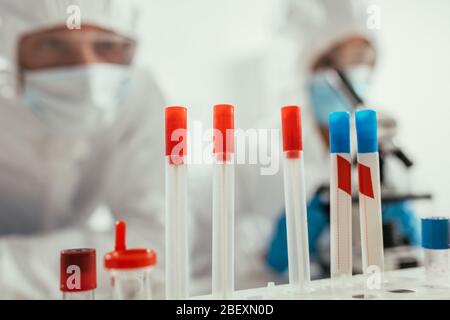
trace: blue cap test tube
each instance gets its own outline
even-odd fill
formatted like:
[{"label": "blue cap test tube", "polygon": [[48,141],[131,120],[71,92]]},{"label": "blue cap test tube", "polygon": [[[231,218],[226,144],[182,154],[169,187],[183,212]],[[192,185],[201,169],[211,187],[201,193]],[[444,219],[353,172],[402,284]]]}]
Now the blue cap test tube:
[{"label": "blue cap test tube", "polygon": [[450,287],[450,219],[446,217],[432,217],[430,218],[423,218],[421,222],[422,230],[422,247],[424,248],[425,268],[426,280],[428,285],[434,287]]},{"label": "blue cap test tube", "polygon": [[[384,270],[384,252],[382,224],[381,190],[379,157],[378,150],[377,127],[377,116],[376,111],[369,109],[357,110],[355,114],[357,139],[358,178],[359,196],[360,222],[361,236],[367,241],[361,241],[362,249],[362,261],[364,274],[371,274],[374,267],[382,274]],[[378,282],[381,286],[382,281]]]},{"label": "blue cap test tube", "polygon": [[350,151],[350,114],[347,112],[332,112],[329,117],[330,145],[330,271],[333,288],[351,287],[352,267],[352,200],[351,179],[352,161]]}]

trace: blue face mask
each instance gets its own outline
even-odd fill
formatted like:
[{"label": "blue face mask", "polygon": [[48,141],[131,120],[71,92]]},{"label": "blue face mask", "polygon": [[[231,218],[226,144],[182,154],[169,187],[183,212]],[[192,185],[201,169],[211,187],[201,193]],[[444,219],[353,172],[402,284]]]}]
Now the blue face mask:
[{"label": "blue face mask", "polygon": [[[325,72],[318,72],[312,75],[309,85],[309,89],[310,97],[313,109],[314,115],[319,124],[324,126],[328,126],[329,116],[330,112],[342,111],[353,112],[353,107],[350,102],[329,83]],[[364,99],[367,89],[371,73],[370,67],[366,66],[356,66],[344,71],[345,74],[358,96]]]}]

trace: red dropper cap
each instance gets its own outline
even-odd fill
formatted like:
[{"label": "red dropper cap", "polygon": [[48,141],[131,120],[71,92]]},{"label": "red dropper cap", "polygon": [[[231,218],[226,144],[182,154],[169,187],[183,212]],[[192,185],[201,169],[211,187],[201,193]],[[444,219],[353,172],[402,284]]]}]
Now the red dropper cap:
[{"label": "red dropper cap", "polygon": [[95,289],[97,287],[96,268],[96,253],[95,249],[85,248],[80,249],[72,249],[62,250],[60,254],[60,290],[64,292],[77,292],[91,290]]},{"label": "red dropper cap", "polygon": [[114,250],[106,254],[104,258],[104,265],[106,269],[133,269],[149,267],[157,264],[157,256],[155,251],[143,248],[127,249],[126,246],[126,223],[123,221],[117,221],[116,225],[115,246]]},{"label": "red dropper cap", "polygon": [[286,154],[288,158],[299,158],[301,149],[303,149],[302,142],[301,111],[300,106],[286,106],[281,108],[282,118],[282,126],[283,146],[283,150]]},{"label": "red dropper cap", "polygon": [[214,130],[214,154],[218,154],[223,155],[221,160],[228,160],[229,156],[234,153],[234,106],[227,104],[220,104],[214,106],[214,118],[213,122]]},{"label": "red dropper cap", "polygon": [[170,106],[165,108],[165,129],[166,151],[166,156],[170,156],[170,160],[171,164],[183,164],[183,158],[187,153],[187,143],[186,139],[187,135],[187,108],[180,106]]}]

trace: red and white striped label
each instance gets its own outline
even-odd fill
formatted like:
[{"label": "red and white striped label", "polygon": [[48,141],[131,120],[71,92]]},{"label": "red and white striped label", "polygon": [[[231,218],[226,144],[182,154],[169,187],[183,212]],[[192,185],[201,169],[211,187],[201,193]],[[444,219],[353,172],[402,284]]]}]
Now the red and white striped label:
[{"label": "red and white striped label", "polygon": [[331,174],[330,181],[330,219],[331,253],[331,273],[332,277],[339,275],[352,275],[352,220],[351,175],[351,161],[350,154],[343,153],[333,154],[332,152],[331,157],[330,170]]},{"label": "red and white striped label", "polygon": [[361,227],[361,239],[363,263],[363,272],[367,273],[369,267],[377,267],[381,273],[384,268],[384,254],[382,228],[382,216],[379,165],[379,158],[378,153],[362,153],[358,155],[358,170],[359,192],[360,223]]}]

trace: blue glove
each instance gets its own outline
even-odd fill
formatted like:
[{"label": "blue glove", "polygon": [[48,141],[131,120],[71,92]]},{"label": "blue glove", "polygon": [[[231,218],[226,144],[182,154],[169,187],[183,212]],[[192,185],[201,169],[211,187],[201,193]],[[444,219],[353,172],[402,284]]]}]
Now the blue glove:
[{"label": "blue glove", "polygon": [[[287,238],[286,229],[286,221],[285,212],[283,212],[279,219],[271,241],[269,245],[269,249],[266,258],[266,262],[269,266],[271,268],[280,273],[286,272],[288,265]],[[308,233],[308,238],[310,255],[315,255],[317,251],[317,242],[322,232],[328,224],[328,220],[325,206],[322,205],[319,196],[315,196],[309,203],[307,207]]]},{"label": "blue glove", "polygon": [[392,223],[399,227],[400,233],[409,241],[410,245],[415,246],[420,246],[421,241],[420,228],[420,220],[415,214],[409,202],[403,201],[391,203],[383,205],[383,223]]}]

